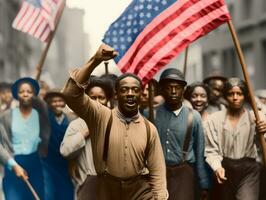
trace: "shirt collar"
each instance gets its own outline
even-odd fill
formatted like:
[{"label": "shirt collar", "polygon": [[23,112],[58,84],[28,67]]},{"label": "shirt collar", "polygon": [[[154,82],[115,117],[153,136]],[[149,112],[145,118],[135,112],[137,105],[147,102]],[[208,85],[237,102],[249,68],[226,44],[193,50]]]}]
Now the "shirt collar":
[{"label": "shirt collar", "polygon": [[124,123],[126,123],[135,122],[135,123],[139,122],[139,115],[140,117],[139,110],[137,114],[132,117],[126,117],[122,114],[118,108],[116,108],[117,112],[117,116],[120,120],[121,121]]},{"label": "shirt collar", "polygon": [[178,109],[174,111],[171,111],[175,114],[176,118],[180,113],[183,107],[183,103],[182,106]]}]

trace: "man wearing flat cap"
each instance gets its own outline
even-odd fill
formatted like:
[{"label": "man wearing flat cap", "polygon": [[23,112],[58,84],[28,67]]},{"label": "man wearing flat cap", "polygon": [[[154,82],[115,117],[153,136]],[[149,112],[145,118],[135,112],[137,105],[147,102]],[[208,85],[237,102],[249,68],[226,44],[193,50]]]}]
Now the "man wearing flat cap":
[{"label": "man wearing flat cap", "polygon": [[[167,169],[167,186],[170,200],[182,199],[183,200],[195,200],[195,189],[197,185],[203,191],[201,197],[206,196],[210,185],[204,161],[204,137],[200,114],[196,111],[189,108],[183,104],[183,97],[184,89],[187,83],[184,78],[183,74],[178,70],[173,68],[168,68],[161,75],[159,82],[162,90],[162,94],[165,99],[165,103],[159,106],[156,110],[155,124],[158,130],[162,145]],[[195,182],[196,178],[199,182]]]}]

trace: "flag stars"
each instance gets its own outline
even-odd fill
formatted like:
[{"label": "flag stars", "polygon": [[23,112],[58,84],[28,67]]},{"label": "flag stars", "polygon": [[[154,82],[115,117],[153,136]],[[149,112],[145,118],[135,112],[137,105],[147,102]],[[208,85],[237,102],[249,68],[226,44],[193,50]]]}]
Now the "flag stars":
[{"label": "flag stars", "polygon": [[144,13],[142,12],[139,14],[140,18],[143,18],[144,17]]},{"label": "flag stars", "polygon": [[162,2],[162,5],[166,5],[167,3],[167,1],[166,0],[162,0],[161,4]]},{"label": "flag stars", "polygon": [[113,35],[117,35],[117,31],[115,29],[112,33]]},{"label": "flag stars", "polygon": [[131,21],[127,21],[126,25],[129,26],[131,26],[132,22]]},{"label": "flag stars", "polygon": [[112,40],[114,43],[118,42],[118,38],[117,37],[113,37]]},{"label": "flag stars", "polygon": [[[127,41],[130,42],[132,41],[132,38],[131,37],[127,37]],[[134,33],[135,28],[133,31]]]},{"label": "flag stars", "polygon": [[133,33],[137,34],[136,33],[139,31],[137,30],[139,29],[135,28],[133,29]]},{"label": "flag stars", "polygon": [[147,7],[148,10],[151,10],[152,9],[152,5],[150,4],[148,4]]},{"label": "flag stars", "polygon": [[119,32],[120,35],[123,35],[124,34],[124,30],[120,29]]},{"label": "flag stars", "polygon": [[120,37],[120,39],[118,39],[122,42],[126,41],[125,40],[125,38],[124,37]]},{"label": "flag stars", "polygon": [[144,5],[140,4],[142,5],[139,5],[139,8],[140,10],[144,9]]},{"label": "flag stars", "polygon": [[139,23],[140,25],[144,25],[144,20],[140,20]]},{"label": "flag stars", "polygon": [[151,16],[151,13],[147,13],[146,16],[148,18],[152,17]]},{"label": "flag stars", "polygon": [[126,46],[122,44],[120,47],[123,51],[124,50],[126,49]]},{"label": "flag stars", "polygon": [[129,20],[132,20],[133,18],[133,17],[131,13],[128,17]]},{"label": "flag stars", "polygon": [[114,26],[116,28],[120,27],[119,26],[119,23],[115,23]]},{"label": "flag stars", "polygon": [[131,34],[132,32],[131,28],[130,30],[129,28],[127,31],[127,34]]},{"label": "flag stars", "polygon": [[154,8],[155,11],[158,11],[159,9],[158,5],[157,7],[156,5]]},{"label": "flag stars", "polygon": [[136,6],[134,6],[134,10],[137,11],[139,10],[139,8],[136,4]]}]

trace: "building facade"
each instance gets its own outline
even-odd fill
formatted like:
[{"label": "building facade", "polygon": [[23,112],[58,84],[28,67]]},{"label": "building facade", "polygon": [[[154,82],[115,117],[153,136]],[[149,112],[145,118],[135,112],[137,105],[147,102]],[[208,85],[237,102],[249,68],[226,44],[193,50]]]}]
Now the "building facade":
[{"label": "building facade", "polygon": [[[226,2],[229,9],[232,20],[241,44],[242,49],[247,67],[254,89],[266,88],[266,82],[264,81],[266,73],[266,69],[265,65],[266,61],[266,0],[240,0],[236,1],[232,0]],[[243,78],[243,74],[242,71],[228,26],[226,23],[203,38],[201,43],[202,47],[203,61],[203,74],[206,76],[215,71],[220,72],[229,77],[235,76]]]}]

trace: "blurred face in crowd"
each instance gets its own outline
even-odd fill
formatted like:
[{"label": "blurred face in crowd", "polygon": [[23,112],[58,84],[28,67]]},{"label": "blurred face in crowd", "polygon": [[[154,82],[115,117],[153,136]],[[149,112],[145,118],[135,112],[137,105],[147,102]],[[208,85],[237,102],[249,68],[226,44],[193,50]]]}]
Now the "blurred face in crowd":
[{"label": "blurred face in crowd", "polygon": [[165,100],[165,102],[171,110],[176,110],[180,108],[182,104],[183,95],[184,91],[184,84],[180,82],[175,80],[172,80],[168,79],[170,80],[165,80],[162,84],[162,93]]},{"label": "blurred face in crowd", "polygon": [[148,105],[149,93],[148,84],[146,84],[144,89],[141,94],[141,104],[143,107],[147,107]]},{"label": "blurred face in crowd", "polygon": [[1,91],[0,94],[0,101],[5,104],[10,104],[12,100],[12,94],[10,89],[5,89]]},{"label": "blurred face in crowd", "polygon": [[34,90],[31,84],[24,82],[25,83],[21,83],[18,88],[18,99],[20,103],[21,106],[28,107],[32,105],[32,99],[34,95]]},{"label": "blurred face in crowd", "polygon": [[224,84],[222,80],[218,79],[212,79],[214,80],[210,80],[208,85],[210,90],[210,102],[212,102],[212,103],[217,101],[222,95],[223,90],[224,86]]},{"label": "blurred face in crowd", "polygon": [[245,98],[243,92],[240,87],[236,86],[233,87],[228,91],[226,95],[226,99],[228,102],[228,108],[231,110],[238,110],[242,108],[244,103]]},{"label": "blurred face in crowd", "polygon": [[137,114],[138,112],[138,107],[140,103],[141,89],[141,83],[136,79],[132,77],[128,76],[119,81],[119,84],[116,93],[117,93],[118,107],[121,112],[127,117],[131,117]]},{"label": "blurred face in crowd", "polygon": [[198,87],[195,87],[191,94],[190,101],[194,109],[198,111],[198,112],[202,112],[207,106],[208,102],[207,94],[206,90],[202,87],[200,86],[196,86]]},{"label": "blurred face in crowd", "polygon": [[107,102],[108,102],[106,95],[104,91],[101,87],[95,86],[96,87],[92,87],[88,92],[88,96],[92,99],[96,101],[97,101],[103,105],[107,106]]},{"label": "blurred face in crowd", "polygon": [[49,105],[52,110],[56,116],[59,116],[63,114],[63,110],[64,110],[66,104],[64,99],[60,96],[53,96],[49,101]]}]

